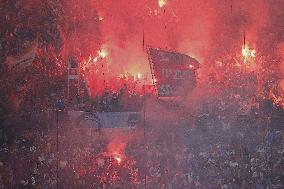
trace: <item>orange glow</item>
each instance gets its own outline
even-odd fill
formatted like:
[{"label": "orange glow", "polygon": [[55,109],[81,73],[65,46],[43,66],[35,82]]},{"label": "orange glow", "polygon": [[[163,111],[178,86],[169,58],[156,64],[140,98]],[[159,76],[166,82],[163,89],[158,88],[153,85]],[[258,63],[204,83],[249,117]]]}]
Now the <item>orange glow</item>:
[{"label": "orange glow", "polygon": [[98,59],[98,57],[96,57],[93,59],[93,63],[96,63]]},{"label": "orange glow", "polygon": [[158,1],[160,8],[164,7],[166,4],[166,0],[158,0]]},{"label": "orange glow", "polygon": [[89,68],[89,65],[90,67],[93,62],[95,64],[98,60],[98,56],[94,57],[93,58],[91,54],[88,58],[88,60],[86,60],[82,61],[81,66],[84,71],[88,68]]},{"label": "orange glow", "polygon": [[255,50],[251,50],[251,56],[255,58],[256,56],[256,51]]},{"label": "orange glow", "polygon": [[118,140],[120,139],[115,139],[113,140],[112,140],[108,146],[108,152],[111,157],[113,157],[114,160],[119,164],[121,163],[126,156],[125,155],[125,145],[127,144],[121,141]]},{"label": "orange glow", "polygon": [[249,54],[249,50],[248,46],[243,46],[242,51],[242,55],[245,59]]},{"label": "orange glow", "polygon": [[251,48],[247,45],[244,45],[242,48],[242,54],[244,61],[245,64],[247,61],[252,59],[256,57],[256,50]]},{"label": "orange glow", "polygon": [[104,49],[102,49],[98,51],[98,56],[102,58],[104,58],[108,56],[108,52]]},{"label": "orange glow", "polygon": [[97,50],[97,55],[93,56],[94,55],[90,55],[87,60],[82,61],[82,69],[85,70],[93,63],[96,63],[99,59],[100,58],[104,59],[105,58],[108,56],[108,53],[106,49],[102,49],[98,51]]},{"label": "orange glow", "polygon": [[121,157],[120,157],[117,155],[114,157],[118,163],[121,163]]},{"label": "orange glow", "polygon": [[137,75],[138,80],[139,79],[143,78],[142,77],[142,76],[139,72]]}]

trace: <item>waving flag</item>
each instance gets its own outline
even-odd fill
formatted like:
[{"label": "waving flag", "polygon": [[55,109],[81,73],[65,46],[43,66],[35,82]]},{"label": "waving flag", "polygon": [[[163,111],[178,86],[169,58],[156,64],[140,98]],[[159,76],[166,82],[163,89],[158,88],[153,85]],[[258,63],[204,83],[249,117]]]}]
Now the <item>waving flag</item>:
[{"label": "waving flag", "polygon": [[159,97],[168,97],[185,96],[189,92],[195,88],[196,84],[196,71],[200,65],[197,60],[189,56],[183,54],[152,48],[148,48],[148,54],[150,63],[153,75],[156,85]]}]

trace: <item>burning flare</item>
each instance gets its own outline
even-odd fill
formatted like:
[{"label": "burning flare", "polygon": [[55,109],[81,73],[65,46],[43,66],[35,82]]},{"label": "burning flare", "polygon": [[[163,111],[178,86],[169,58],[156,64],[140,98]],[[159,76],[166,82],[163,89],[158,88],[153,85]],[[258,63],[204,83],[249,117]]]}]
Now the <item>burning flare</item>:
[{"label": "burning flare", "polygon": [[98,51],[98,55],[99,57],[103,58],[107,57],[108,53],[105,49],[102,49]]},{"label": "burning flare", "polygon": [[164,7],[166,5],[166,1],[168,0],[158,0],[158,1],[160,8]]},{"label": "burning flare", "polygon": [[252,59],[256,57],[256,50],[248,47],[249,46],[245,45],[242,47],[242,54],[244,61],[245,64],[249,59]]},{"label": "burning flare", "polygon": [[142,76],[139,72],[137,75],[138,80],[139,79],[143,78],[142,77]]},{"label": "burning flare", "polygon": [[86,60],[82,61],[82,66],[83,70],[85,70],[92,64],[96,64],[94,63],[98,62],[99,58],[102,58],[103,59],[107,57],[108,55],[108,53],[106,49],[102,49],[98,51],[97,50],[97,55],[94,56],[90,55],[88,59],[89,60]]},{"label": "burning flare", "polygon": [[119,155],[115,155],[114,158],[118,163],[121,163],[121,157]]}]

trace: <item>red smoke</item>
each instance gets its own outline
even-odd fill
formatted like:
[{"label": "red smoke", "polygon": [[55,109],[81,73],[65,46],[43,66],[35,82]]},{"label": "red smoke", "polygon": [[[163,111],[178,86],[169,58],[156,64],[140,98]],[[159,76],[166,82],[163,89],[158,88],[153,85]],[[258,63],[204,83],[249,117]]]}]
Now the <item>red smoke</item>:
[{"label": "red smoke", "polygon": [[168,0],[166,5],[162,8],[159,7],[158,1],[153,0],[133,1],[129,0],[115,1],[107,0],[101,1],[95,4],[99,13],[103,18],[101,23],[102,43],[110,50],[111,64],[117,66],[121,69],[135,69],[133,68],[149,70],[143,67],[148,63],[146,54],[143,50],[143,32],[144,34],[144,44],[151,46],[174,50],[185,53],[194,57],[201,61],[207,58],[210,54],[217,46],[219,40],[230,46],[243,43],[243,32],[246,31],[247,40],[254,44],[257,39],[257,32],[265,25],[267,18],[267,7],[266,1],[251,1],[247,0],[239,1],[224,1],[216,0],[208,1]]},{"label": "red smoke", "polygon": [[[147,46],[156,47],[167,49],[183,53],[192,56],[198,60],[203,64],[202,68],[207,70],[207,65],[228,53],[241,54],[241,48],[244,42],[259,52],[263,47],[257,46],[262,43],[264,33],[271,30],[269,24],[273,18],[269,8],[274,5],[264,0],[243,0],[239,1],[203,0],[195,0],[191,1],[185,0],[168,0],[165,6],[160,7],[157,0],[143,0],[139,1],[127,0],[114,1],[110,0],[105,0],[101,1],[84,1],[84,3],[74,2],[66,4],[67,11],[69,18],[76,19],[75,23],[79,23],[74,36],[66,40],[68,48],[75,47],[83,55],[83,59],[87,59],[89,55],[96,56],[99,48],[104,49],[108,52],[107,61],[108,68],[113,77],[128,73],[134,76],[141,74],[147,77],[150,83],[151,74],[146,49]],[[95,74],[88,79],[89,87],[94,89],[99,88],[98,83],[109,78],[105,77],[98,80],[101,74]],[[93,15],[97,15],[95,22],[89,20]],[[78,35],[80,40],[75,40]]]},{"label": "red smoke", "polygon": [[100,31],[99,25],[100,27],[99,18],[96,8],[91,1],[85,1],[82,3],[76,0],[63,0],[62,3],[64,15],[63,14],[64,19],[64,23],[62,25],[62,36],[64,39],[64,47],[62,53],[66,59],[71,55],[76,56],[79,60],[88,58],[90,55],[95,54],[100,46]]}]

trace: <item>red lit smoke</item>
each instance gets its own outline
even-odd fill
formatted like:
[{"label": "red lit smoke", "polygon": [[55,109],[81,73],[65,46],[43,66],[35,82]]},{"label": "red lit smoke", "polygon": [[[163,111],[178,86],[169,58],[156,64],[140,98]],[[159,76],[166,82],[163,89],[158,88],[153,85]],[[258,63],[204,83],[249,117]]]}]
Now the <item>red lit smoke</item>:
[{"label": "red lit smoke", "polygon": [[[282,40],[276,33],[281,33],[282,29],[280,23],[282,2],[279,0],[271,2],[263,0],[240,0],[242,1],[228,0],[224,1],[218,0],[207,1],[170,0],[166,1],[166,5],[161,8],[158,3],[158,0],[148,0],[136,1],[128,0],[114,1],[110,0],[88,1],[81,2],[73,0],[71,1],[62,1],[61,4],[63,12],[63,21],[60,23],[61,33],[64,40],[62,54],[65,58],[73,54],[81,61],[88,59],[90,55],[96,57],[98,49],[105,49],[108,53],[107,61],[108,67],[113,76],[117,76],[128,73],[135,76],[140,73],[150,78],[150,70],[146,50],[146,46],[157,47],[172,50],[190,55],[197,59],[202,63],[206,64],[223,56],[228,53],[236,54],[241,52],[241,47],[244,41],[259,52],[275,47],[278,42]],[[96,80],[100,74],[98,74],[87,80]],[[104,79],[102,79],[96,82],[100,82]]]},{"label": "red lit smoke", "polygon": [[147,70],[144,66],[148,64],[146,53],[143,50],[143,32],[144,34],[144,44],[154,47],[158,47],[182,52],[197,58],[198,60],[202,61],[211,56],[215,49],[229,48],[235,45],[241,46],[243,41],[243,33],[246,31],[247,40],[255,45],[258,38],[258,31],[263,28],[267,21],[267,13],[268,5],[263,1],[233,1],[231,10],[231,1],[222,1],[218,0],[208,1],[188,1],[184,0],[180,1],[170,0],[162,9],[158,5],[158,1],[136,1],[125,0],[121,1],[100,1],[96,5],[99,15],[104,18],[101,23],[102,42],[110,51],[111,64],[118,67],[123,70],[128,69],[131,71],[137,69]]},{"label": "red lit smoke", "polygon": [[79,60],[90,57],[89,55],[96,53],[100,45],[99,19],[97,12],[91,1],[84,1],[84,3],[80,3],[79,1],[73,0],[63,0],[62,3],[64,15],[64,23],[62,27],[62,36],[64,39],[64,46],[62,54],[63,54],[65,58],[71,55],[76,56]]}]

